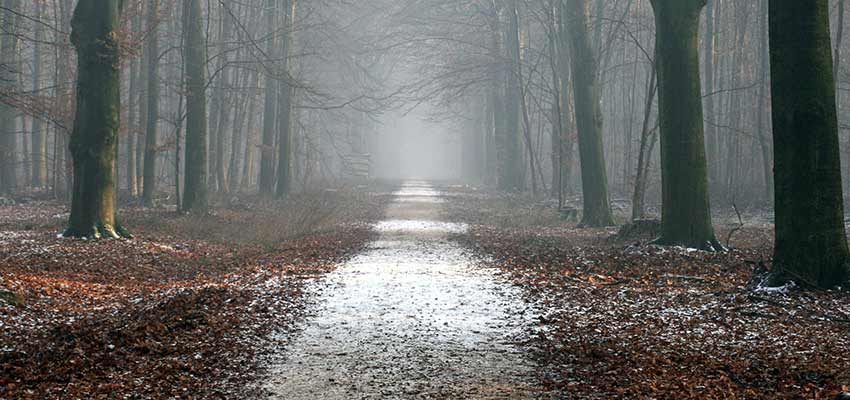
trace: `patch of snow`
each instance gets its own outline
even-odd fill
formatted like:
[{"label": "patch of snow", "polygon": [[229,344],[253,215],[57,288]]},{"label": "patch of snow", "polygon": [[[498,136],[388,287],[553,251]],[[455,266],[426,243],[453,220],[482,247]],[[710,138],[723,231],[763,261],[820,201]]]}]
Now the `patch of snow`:
[{"label": "patch of snow", "polygon": [[757,293],[776,294],[788,294],[792,290],[797,287],[796,283],[792,281],[778,287],[772,287],[766,285],[766,280],[763,280],[753,291]]}]

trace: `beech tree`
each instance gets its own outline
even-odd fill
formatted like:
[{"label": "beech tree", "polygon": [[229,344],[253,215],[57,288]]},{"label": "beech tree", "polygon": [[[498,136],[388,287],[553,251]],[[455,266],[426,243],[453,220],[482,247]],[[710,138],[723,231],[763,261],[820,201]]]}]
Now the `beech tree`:
[{"label": "beech tree", "polygon": [[160,96],[159,85],[159,55],[158,34],[159,0],[147,0],[147,21],[148,37],[146,42],[147,64],[145,68],[147,88],[146,94],[147,102],[145,128],[145,138],[144,157],[143,186],[142,201],[145,206],[152,206],[154,197],[156,192],[157,182],[156,170],[158,149],[159,100]]},{"label": "beech tree", "polygon": [[772,283],[777,284],[790,280],[819,287],[830,287],[847,282],[850,277],[850,258],[845,231],[836,103],[829,23],[829,2],[825,0],[804,1],[794,0],[769,0],[769,26],[775,172],[775,214],[776,234]]},{"label": "beech tree", "polygon": [[[5,195],[13,194],[17,185],[16,172],[17,159],[15,135],[16,129],[16,110],[10,105],[0,102],[0,192]],[[12,34],[4,34],[0,40],[0,84],[4,89],[15,88],[17,83],[18,61],[17,38]],[[3,27],[11,27],[11,32],[15,31],[18,19],[19,0],[6,0],[1,2],[0,17],[2,21]]]},{"label": "beech tree", "polygon": [[73,15],[71,41],[78,54],[78,73],[76,95],[76,110],[73,129],[70,140],[70,148],[74,169],[71,208],[68,226],[64,236],[96,238],[116,238],[124,234],[115,219],[115,166],[120,120],[120,50],[119,21],[124,2],[120,0],[79,0]]},{"label": "beech tree", "polygon": [[187,112],[186,119],[186,158],[185,179],[182,210],[186,212],[206,212],[208,208],[207,183],[207,127],[206,104],[206,48],[201,0],[185,0],[183,4],[183,30]]},{"label": "beech tree", "polygon": [[721,250],[722,246],[715,238],[709,206],[702,103],[698,49],[699,17],[707,0],[651,0],[655,15],[656,37],[656,65],[657,63],[662,172],[662,233],[656,243],[666,245],[677,245],[707,250]]},{"label": "beech tree", "polygon": [[567,24],[569,32],[571,49],[571,64],[573,81],[574,111],[577,128],[583,192],[583,212],[582,225],[590,227],[610,226],[614,224],[608,191],[607,175],[602,140],[602,127],[603,121],[599,103],[599,93],[596,62],[590,42],[588,28],[588,0],[566,0]]},{"label": "beech tree", "polygon": [[292,107],[294,90],[290,81],[291,77],[289,59],[291,52],[294,22],[297,0],[282,0],[283,36],[280,43],[280,51],[281,59],[279,63],[280,71],[280,78],[284,80],[279,83],[278,118],[278,156],[276,198],[283,198],[290,192],[292,175],[291,166],[293,153],[292,148]]}]

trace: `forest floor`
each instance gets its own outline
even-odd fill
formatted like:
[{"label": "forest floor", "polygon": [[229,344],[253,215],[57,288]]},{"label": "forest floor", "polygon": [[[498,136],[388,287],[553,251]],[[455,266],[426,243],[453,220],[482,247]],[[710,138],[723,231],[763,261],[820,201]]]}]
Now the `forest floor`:
[{"label": "forest floor", "polygon": [[244,398],[258,375],[262,353],[277,349],[273,332],[292,330],[304,312],[304,283],[326,273],[357,252],[374,237],[370,224],[383,214],[387,196],[340,190],[294,196],[282,203],[246,199],[216,210],[210,216],[179,216],[168,210],[132,208],[120,212],[123,222],[136,237],[128,240],[90,241],[58,238],[68,216],[63,204],[37,201],[0,208],[0,343],[0,399],[149,398]]},{"label": "forest floor", "polygon": [[664,248],[650,245],[651,235],[619,237],[617,229],[577,229],[574,223],[559,220],[550,202],[538,202],[526,197],[494,194],[458,187],[451,193],[450,218],[470,224],[469,233],[454,238],[478,254],[484,267],[498,268],[506,279],[522,290],[524,298],[539,314],[526,344],[538,366],[536,372],[541,389],[559,398],[758,399],[832,399],[850,383],[850,293],[834,291],[803,291],[791,286],[777,289],[760,287],[759,277],[770,267],[773,228],[764,212],[744,213],[740,219],[735,211],[715,218],[717,237],[731,249],[725,253],[710,253],[684,248]]},{"label": "forest floor", "polygon": [[621,237],[615,229],[577,229],[575,223],[560,219],[550,201],[479,191],[474,188],[411,182],[392,194],[387,186],[296,195],[286,202],[232,201],[209,216],[178,216],[166,210],[127,209],[121,216],[136,238],[95,242],[57,237],[68,216],[58,203],[33,201],[0,209],[0,398],[205,398],[358,399],[397,398],[448,399],[535,398],[830,399],[850,385],[850,296],[845,292],[761,288],[758,276],[770,267],[772,228],[768,214],[743,212],[741,228],[735,211],[716,217],[718,237],[731,248],[722,254],[648,245],[651,234]]}]

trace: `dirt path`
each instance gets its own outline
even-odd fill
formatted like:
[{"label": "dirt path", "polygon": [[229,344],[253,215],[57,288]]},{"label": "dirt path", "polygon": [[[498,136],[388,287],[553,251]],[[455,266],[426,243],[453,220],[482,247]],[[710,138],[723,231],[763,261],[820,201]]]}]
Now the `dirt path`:
[{"label": "dirt path", "polygon": [[375,226],[380,235],[366,250],[313,286],[318,301],[300,333],[293,337],[286,350],[271,366],[269,379],[263,385],[273,398],[287,399],[451,398],[455,399],[528,398],[534,395],[526,383],[532,366],[515,343],[532,319],[516,289],[500,282],[492,271],[474,267],[470,258],[456,243],[448,239],[448,235],[467,232],[466,225],[440,221],[445,196],[426,182],[407,182],[397,193],[386,214],[386,219]]}]

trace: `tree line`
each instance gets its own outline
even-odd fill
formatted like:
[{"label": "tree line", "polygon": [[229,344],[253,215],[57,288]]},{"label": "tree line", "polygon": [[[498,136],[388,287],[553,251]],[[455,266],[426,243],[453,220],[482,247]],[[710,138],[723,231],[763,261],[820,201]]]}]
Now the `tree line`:
[{"label": "tree line", "polygon": [[[775,209],[776,237],[773,284],[792,280],[823,288],[846,282],[850,273],[843,216],[841,110],[842,55],[845,0],[756,0],[484,0],[372,1],[368,2],[272,0],[202,2],[198,0],[63,0],[27,2],[4,0],[0,106],[0,189],[9,195],[24,187],[47,188],[58,197],[71,199],[68,236],[117,237],[126,234],[114,216],[121,189],[153,206],[166,183],[180,212],[206,212],[210,196],[255,189],[264,196],[283,198],[296,187],[327,178],[344,152],[368,152],[376,113],[430,101],[457,123],[464,178],[507,190],[566,196],[581,193],[583,227],[613,225],[612,202],[627,200],[634,220],[644,218],[652,204],[660,204],[662,230],[657,243],[722,251],[712,226],[711,202],[771,206]],[[396,68],[406,68],[413,78],[395,87],[387,83]]]}]

